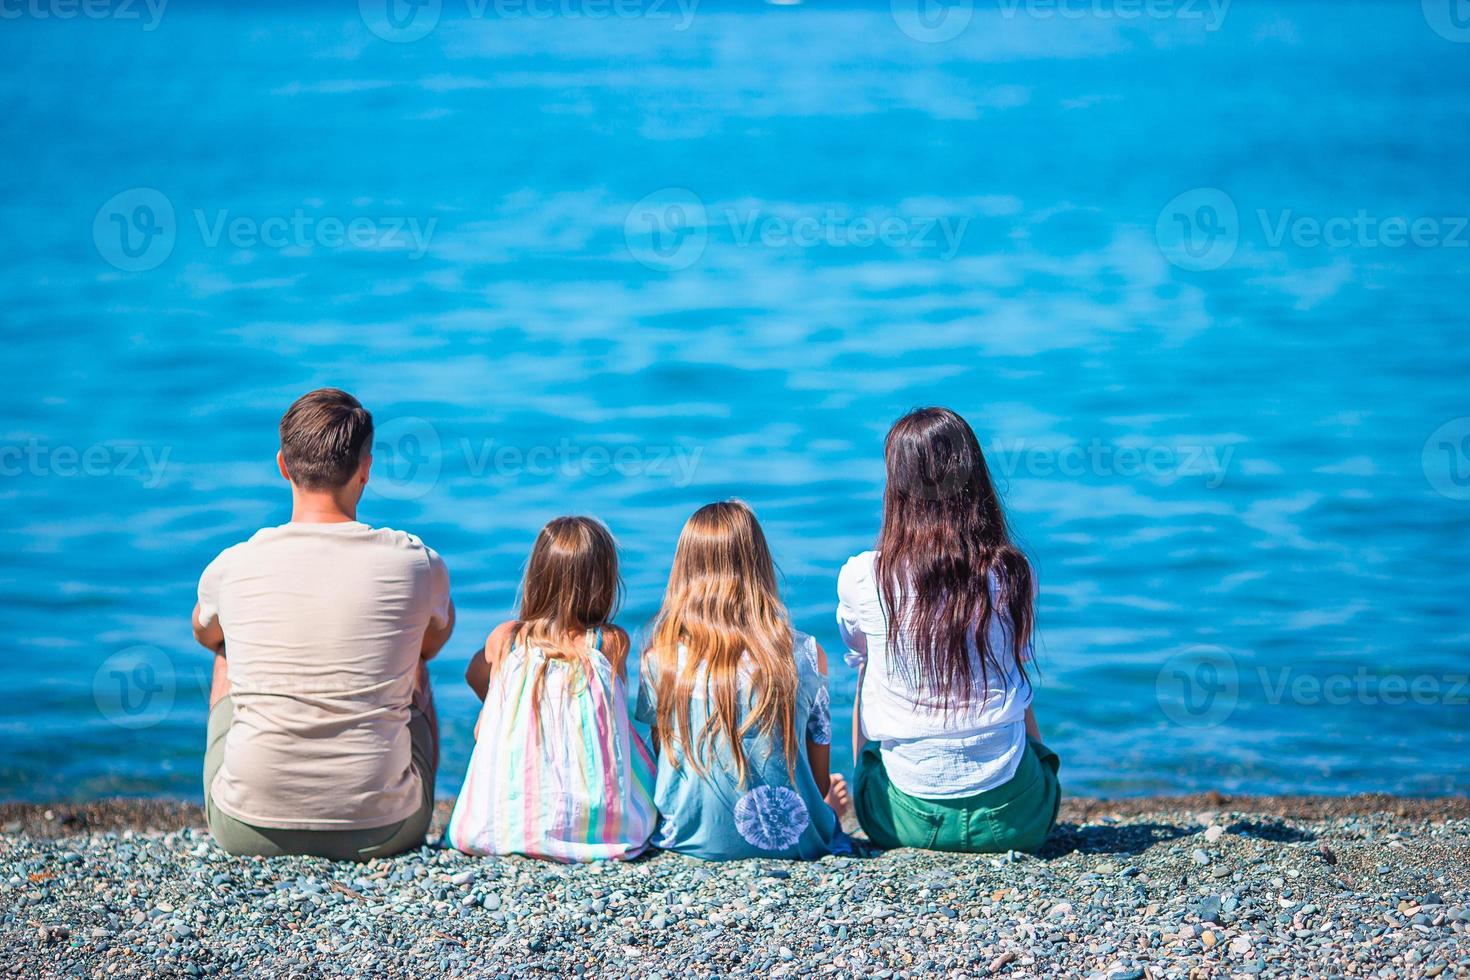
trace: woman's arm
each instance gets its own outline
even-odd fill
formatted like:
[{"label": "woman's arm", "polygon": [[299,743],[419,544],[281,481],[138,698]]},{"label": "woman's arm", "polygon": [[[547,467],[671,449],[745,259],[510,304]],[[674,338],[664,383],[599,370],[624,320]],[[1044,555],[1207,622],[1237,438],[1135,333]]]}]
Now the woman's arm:
[{"label": "woman's arm", "polygon": [[858,582],[858,571],[853,559],[849,560],[840,571],[838,581],[838,603],[836,611],[836,618],[841,638],[850,653],[847,659],[850,665],[857,666],[866,660],[868,651],[867,637],[861,628],[857,610],[860,600],[861,587]]},{"label": "woman's arm", "polygon": [[1039,732],[1039,727],[1035,717],[1033,708],[1028,705],[1025,714],[1025,722],[1027,737],[1039,742],[1043,740]]},{"label": "woman's arm", "polygon": [[473,655],[468,663],[465,674],[465,681],[481,701],[485,700],[494,665],[501,659],[517,624],[513,621],[508,621],[497,627],[487,640],[484,648]]}]

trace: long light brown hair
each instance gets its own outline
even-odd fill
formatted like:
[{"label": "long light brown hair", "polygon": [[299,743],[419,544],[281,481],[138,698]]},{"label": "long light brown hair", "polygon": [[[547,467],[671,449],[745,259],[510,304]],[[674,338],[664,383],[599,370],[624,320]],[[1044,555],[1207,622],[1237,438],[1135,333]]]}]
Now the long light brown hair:
[{"label": "long light brown hair", "polygon": [[[706,761],[719,739],[728,743],[740,786],[746,785],[749,769],[741,740],[752,731],[781,740],[788,772],[795,770],[796,753],[794,718],[798,681],[789,616],[779,594],[775,569],[764,534],[752,510],[743,502],[732,500],[703,506],[690,517],[680,535],[662,607],[655,621],[649,654],[659,662],[656,731],[666,750],[679,749],[671,758],[676,767],[684,757],[701,776],[707,771]],[[702,683],[709,714],[698,733],[692,731],[691,708],[696,686]],[[748,663],[752,704],[742,705],[740,679],[742,662]],[[681,668],[678,651],[681,645],[687,651]]]},{"label": "long light brown hair", "polygon": [[585,680],[591,668],[585,637],[589,630],[602,629],[611,647],[607,656],[617,670],[626,651],[624,634],[611,624],[620,602],[622,589],[615,541],[606,526],[591,517],[572,516],[556,518],[542,528],[533,546],[522,584],[519,616],[509,646],[517,642],[540,649],[543,656],[532,685],[532,704],[538,706],[548,666],[554,661],[574,666]]}]

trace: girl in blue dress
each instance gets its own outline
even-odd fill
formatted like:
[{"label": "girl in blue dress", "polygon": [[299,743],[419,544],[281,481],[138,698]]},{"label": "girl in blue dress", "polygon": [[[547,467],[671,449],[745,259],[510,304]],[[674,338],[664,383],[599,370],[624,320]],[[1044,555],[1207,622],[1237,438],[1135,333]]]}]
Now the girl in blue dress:
[{"label": "girl in blue dress", "polygon": [[655,622],[652,641],[642,657],[637,717],[652,728],[658,759],[655,798],[661,821],[653,842],[660,847],[712,861],[756,857],[810,859],[851,850],[834,809],[850,802],[845,780],[829,773],[831,726],[825,653],[811,636],[794,630],[778,593],[774,566],[761,528],[749,506],[736,500],[704,506],[689,519],[681,533],[662,609]]}]

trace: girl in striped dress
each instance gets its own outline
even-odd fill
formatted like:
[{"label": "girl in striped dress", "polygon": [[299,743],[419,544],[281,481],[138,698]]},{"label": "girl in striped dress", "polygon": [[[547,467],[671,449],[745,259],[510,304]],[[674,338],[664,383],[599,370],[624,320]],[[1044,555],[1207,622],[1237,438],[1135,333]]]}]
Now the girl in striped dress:
[{"label": "girl in striped dress", "polygon": [[606,526],[588,517],[564,517],[551,521],[538,535],[525,573],[519,619],[499,625],[468,666],[465,679],[484,703],[476,729],[475,749],[447,831],[448,843],[469,854],[513,854],[566,862],[634,858],[646,848],[656,823],[653,759],[629,723],[624,669],[629,648],[628,634],[611,623],[620,594],[616,546]]}]

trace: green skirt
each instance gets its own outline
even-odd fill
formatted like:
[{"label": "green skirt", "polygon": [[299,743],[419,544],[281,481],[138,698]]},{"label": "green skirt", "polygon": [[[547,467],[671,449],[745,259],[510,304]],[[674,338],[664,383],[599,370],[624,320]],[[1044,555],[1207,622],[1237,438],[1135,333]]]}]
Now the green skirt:
[{"label": "green skirt", "polygon": [[1057,819],[1061,796],[1058,756],[1039,741],[1029,740],[1014,776],[1004,784],[964,798],[934,800],[918,798],[903,792],[889,782],[878,743],[868,742],[858,760],[855,790],[855,808],[862,828],[872,843],[883,848],[906,847],[966,853],[1033,852],[1041,847]]}]

